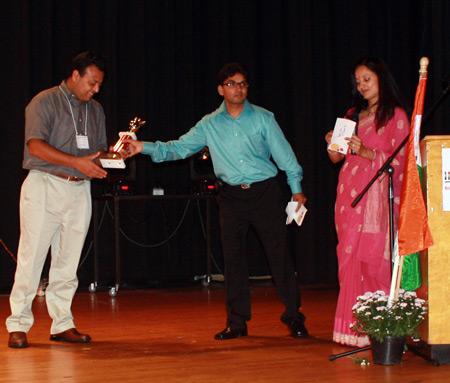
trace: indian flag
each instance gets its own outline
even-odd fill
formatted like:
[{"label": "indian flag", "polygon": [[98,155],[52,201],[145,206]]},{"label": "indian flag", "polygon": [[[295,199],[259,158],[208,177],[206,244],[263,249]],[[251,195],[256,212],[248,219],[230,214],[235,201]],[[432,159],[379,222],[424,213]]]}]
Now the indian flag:
[{"label": "indian flag", "polygon": [[404,260],[401,287],[407,290],[414,290],[420,286],[421,282],[419,256],[419,252],[433,245],[434,244],[428,224],[426,205],[423,196],[421,183],[422,179],[422,164],[419,146],[421,125],[425,95],[427,77],[426,70],[421,74],[416,94],[415,103],[413,115],[411,121],[410,133],[408,141],[407,148],[401,193],[398,240],[399,250],[399,256],[405,256]]}]

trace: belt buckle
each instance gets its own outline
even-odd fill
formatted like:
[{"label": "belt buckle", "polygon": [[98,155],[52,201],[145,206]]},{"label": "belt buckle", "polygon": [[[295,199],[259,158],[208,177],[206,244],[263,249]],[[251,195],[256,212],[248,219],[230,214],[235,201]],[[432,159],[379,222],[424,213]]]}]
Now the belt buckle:
[{"label": "belt buckle", "polygon": [[247,189],[251,188],[251,185],[242,184],[239,186],[243,189]]}]

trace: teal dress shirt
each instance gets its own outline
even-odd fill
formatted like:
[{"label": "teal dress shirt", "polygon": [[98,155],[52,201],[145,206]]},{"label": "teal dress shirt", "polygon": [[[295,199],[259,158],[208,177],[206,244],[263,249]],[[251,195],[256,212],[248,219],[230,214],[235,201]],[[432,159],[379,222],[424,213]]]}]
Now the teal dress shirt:
[{"label": "teal dress shirt", "polygon": [[165,142],[143,142],[143,154],[151,155],[153,162],[160,162],[187,158],[207,146],[210,153],[215,173],[218,178],[231,185],[245,184],[250,185],[276,176],[278,172],[277,168],[271,160],[271,156],[279,168],[287,173],[287,181],[293,194],[302,192],[301,183],[303,172],[292,149],[271,112],[245,101],[243,112],[235,119],[227,113],[225,102],[214,112],[205,116],[187,133],[176,140]]}]

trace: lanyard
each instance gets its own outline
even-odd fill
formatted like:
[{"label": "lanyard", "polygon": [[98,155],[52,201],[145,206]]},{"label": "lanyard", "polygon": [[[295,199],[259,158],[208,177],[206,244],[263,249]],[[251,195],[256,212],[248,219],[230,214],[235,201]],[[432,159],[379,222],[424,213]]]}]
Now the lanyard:
[{"label": "lanyard", "polygon": [[[66,98],[69,105],[74,126],[76,135],[78,136],[78,133],[74,116],[71,104],[68,97],[60,86],[59,87]],[[85,124],[84,134],[86,137],[87,133],[87,128],[88,110],[88,106],[86,102],[85,107],[86,109]]]}]

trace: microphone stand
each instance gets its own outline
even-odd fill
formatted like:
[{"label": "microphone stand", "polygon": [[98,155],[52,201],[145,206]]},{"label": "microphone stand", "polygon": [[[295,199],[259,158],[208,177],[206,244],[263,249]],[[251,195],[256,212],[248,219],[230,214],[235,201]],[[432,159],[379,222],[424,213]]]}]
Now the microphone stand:
[{"label": "microphone stand", "polygon": [[443,90],[441,94],[424,117],[422,124],[422,126],[425,126],[434,113],[435,111],[442,103],[448,95],[450,91],[450,75],[448,75],[443,79],[442,84]]},{"label": "microphone stand", "polygon": [[[389,219],[389,226],[390,250],[391,260],[390,264],[391,268],[391,276],[392,274],[392,257],[394,250],[394,225],[393,220],[394,216],[393,211],[394,196],[393,185],[393,180],[394,168],[390,165],[396,155],[406,143],[408,140],[409,134],[404,141],[400,144],[394,152],[384,163],[359,195],[354,200],[351,205],[354,208],[366,193],[374,182],[386,171],[388,177]],[[329,356],[329,360],[332,361],[339,358],[371,349],[371,346],[364,346],[366,347],[357,348],[353,350],[346,352]]]},{"label": "microphone stand", "polygon": [[[394,220],[393,222],[394,215],[393,211],[394,195],[393,180],[394,168],[390,165],[394,158],[407,142],[409,138],[409,133],[396,149],[391,156],[388,157],[384,163],[362,191],[354,200],[351,205],[354,208],[360,201],[375,181],[384,173],[388,174],[389,212],[389,229],[391,265],[391,276],[392,274],[392,259],[394,252],[394,239],[395,235],[394,228]],[[447,76],[443,82],[444,91],[433,105],[428,113],[424,116],[422,126],[425,126],[434,112],[447,96],[450,91],[450,76]],[[342,353],[328,356],[330,361],[334,361],[335,359],[371,349],[371,346],[366,346]],[[425,355],[415,351],[411,350],[418,355],[435,364],[435,361]]]}]

